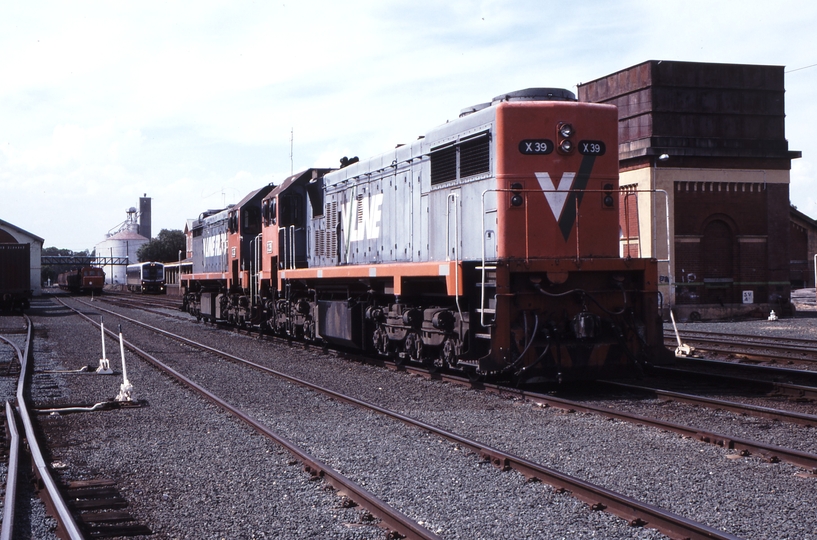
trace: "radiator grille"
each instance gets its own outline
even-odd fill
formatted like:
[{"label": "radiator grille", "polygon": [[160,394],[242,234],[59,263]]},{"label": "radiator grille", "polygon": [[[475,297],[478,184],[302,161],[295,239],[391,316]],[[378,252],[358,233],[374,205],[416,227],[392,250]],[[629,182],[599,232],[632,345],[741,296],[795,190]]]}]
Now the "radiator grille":
[{"label": "radiator grille", "polygon": [[460,147],[460,176],[461,178],[489,172],[489,141],[487,136],[479,139],[463,143]]},{"label": "radiator grille", "polygon": [[430,157],[431,173],[431,183],[432,185],[441,183],[456,179],[456,155],[457,147],[449,147],[432,153]]}]

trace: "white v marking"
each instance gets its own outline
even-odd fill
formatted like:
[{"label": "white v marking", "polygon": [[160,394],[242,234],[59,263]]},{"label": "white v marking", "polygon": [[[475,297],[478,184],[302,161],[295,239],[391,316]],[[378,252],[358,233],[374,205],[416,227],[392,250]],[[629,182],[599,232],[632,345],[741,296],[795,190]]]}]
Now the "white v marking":
[{"label": "white v marking", "polygon": [[[537,179],[555,218],[558,221],[563,210],[576,173],[572,172],[565,172],[560,180],[554,183],[551,179],[548,172],[540,173],[536,171],[535,175]],[[552,189],[556,189],[555,193]]]}]

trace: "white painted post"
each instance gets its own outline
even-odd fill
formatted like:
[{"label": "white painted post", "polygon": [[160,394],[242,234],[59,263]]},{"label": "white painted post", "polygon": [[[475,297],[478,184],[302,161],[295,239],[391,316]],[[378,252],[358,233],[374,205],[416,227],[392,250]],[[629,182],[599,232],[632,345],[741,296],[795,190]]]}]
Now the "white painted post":
[{"label": "white painted post", "polygon": [[672,309],[670,308],[670,312],[671,320],[676,337],[677,343],[677,347],[675,351],[675,356],[691,356],[693,348],[683,343],[680,337],[674,317]]},{"label": "white painted post", "polygon": [[104,322],[101,316],[100,319],[101,339],[102,343],[102,357],[99,361],[99,366],[96,370],[96,373],[103,374],[113,374],[109,361],[106,356]]},{"label": "white painted post", "polygon": [[120,386],[120,391],[114,400],[119,402],[126,401],[131,402],[136,401],[133,395],[133,388],[128,379],[127,374],[124,351],[124,344],[121,329],[121,325],[119,325],[119,333],[120,349],[123,374],[123,382]]}]

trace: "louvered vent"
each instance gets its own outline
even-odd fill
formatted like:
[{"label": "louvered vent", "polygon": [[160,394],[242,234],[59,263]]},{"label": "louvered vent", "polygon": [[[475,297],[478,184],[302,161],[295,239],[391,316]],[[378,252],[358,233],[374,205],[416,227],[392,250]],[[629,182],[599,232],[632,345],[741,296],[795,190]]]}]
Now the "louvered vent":
[{"label": "louvered vent", "polygon": [[456,147],[452,146],[432,153],[430,157],[431,173],[431,183],[432,185],[441,183],[456,179]]},{"label": "louvered vent", "polygon": [[[328,258],[335,258],[337,255],[337,228],[339,220],[337,206],[337,202],[333,201],[325,204],[325,223],[326,231],[321,231],[323,234],[323,250],[319,253]],[[360,203],[358,203],[358,214],[360,211]]]},{"label": "louvered vent", "polygon": [[338,223],[337,206],[337,202],[333,201],[325,204],[325,208],[326,230],[332,230],[336,228]]},{"label": "louvered vent", "polygon": [[326,231],[322,230],[315,230],[315,254],[317,257],[321,257],[325,256],[325,245]]},{"label": "louvered vent", "polygon": [[490,172],[490,137],[488,132],[475,134],[460,142],[452,142],[432,150],[430,155],[431,177],[431,184],[434,185],[454,180],[461,179]]},{"label": "louvered vent", "polygon": [[489,141],[486,136],[481,138],[463,143],[460,147],[460,177],[466,177],[489,172]]}]

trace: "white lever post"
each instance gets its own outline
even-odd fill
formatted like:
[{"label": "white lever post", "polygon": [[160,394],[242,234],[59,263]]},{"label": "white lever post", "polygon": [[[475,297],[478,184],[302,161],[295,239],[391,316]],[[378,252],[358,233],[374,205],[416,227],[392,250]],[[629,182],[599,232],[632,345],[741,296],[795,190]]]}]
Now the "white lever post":
[{"label": "white lever post", "polygon": [[102,345],[102,357],[99,361],[99,366],[96,370],[96,373],[103,374],[113,374],[109,361],[106,356],[104,322],[102,318],[100,320],[101,337]]},{"label": "white lever post", "polygon": [[124,343],[120,324],[119,329],[119,333],[120,349],[123,374],[123,382],[120,386],[120,391],[115,400],[119,402],[126,401],[131,402],[135,401],[133,394],[133,388],[128,379],[124,351]]},{"label": "white lever post", "polygon": [[674,330],[676,336],[677,344],[678,345],[675,351],[675,356],[690,356],[693,349],[689,346],[682,343],[676,324],[673,312],[671,308],[670,311],[671,319]]}]

